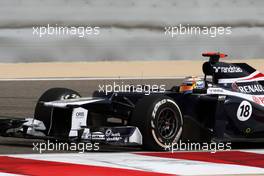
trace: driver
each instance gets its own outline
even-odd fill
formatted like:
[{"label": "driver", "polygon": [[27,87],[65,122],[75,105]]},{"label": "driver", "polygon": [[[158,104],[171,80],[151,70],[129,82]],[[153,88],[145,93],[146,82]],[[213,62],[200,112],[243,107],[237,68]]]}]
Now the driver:
[{"label": "driver", "polygon": [[180,86],[180,88],[179,92],[181,93],[185,93],[185,94],[189,93],[193,93],[193,89],[204,89],[205,87],[205,81],[203,79],[193,76],[189,77],[186,77]]}]

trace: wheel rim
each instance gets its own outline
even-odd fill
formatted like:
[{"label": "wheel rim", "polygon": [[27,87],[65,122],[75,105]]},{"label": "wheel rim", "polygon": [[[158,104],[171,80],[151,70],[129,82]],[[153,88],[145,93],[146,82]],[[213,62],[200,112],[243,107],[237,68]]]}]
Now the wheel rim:
[{"label": "wheel rim", "polygon": [[165,108],[161,110],[157,118],[157,126],[158,132],[161,137],[165,139],[170,139],[176,134],[177,130],[178,123],[177,116],[176,112],[173,109],[169,108]]}]

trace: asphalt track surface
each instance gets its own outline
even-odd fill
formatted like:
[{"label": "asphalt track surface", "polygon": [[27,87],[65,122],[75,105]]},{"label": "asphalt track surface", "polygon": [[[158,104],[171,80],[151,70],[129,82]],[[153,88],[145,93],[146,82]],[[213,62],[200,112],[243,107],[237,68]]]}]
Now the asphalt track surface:
[{"label": "asphalt track surface", "polygon": [[[0,81],[0,117],[6,117],[10,118],[15,117],[22,118],[29,117],[33,117],[35,105],[38,99],[43,92],[50,88],[57,87],[64,87],[72,89],[77,91],[83,96],[91,96],[94,90],[98,90],[100,85],[113,85],[114,82],[120,85],[130,84],[139,85],[137,84],[144,85],[142,84],[151,85],[155,84],[158,85],[165,85],[167,90],[174,85],[178,85],[181,81],[181,79],[126,79],[124,80],[120,79],[116,79],[84,80],[72,80],[68,79],[64,80],[58,80],[20,80]],[[37,151],[32,151],[33,145],[31,144],[37,140],[22,139],[12,138],[0,137],[0,154],[7,154],[30,153],[36,153]],[[110,147],[106,146],[108,147],[103,147],[103,151],[109,151],[113,152],[117,151],[129,151],[140,150],[136,148]]]}]

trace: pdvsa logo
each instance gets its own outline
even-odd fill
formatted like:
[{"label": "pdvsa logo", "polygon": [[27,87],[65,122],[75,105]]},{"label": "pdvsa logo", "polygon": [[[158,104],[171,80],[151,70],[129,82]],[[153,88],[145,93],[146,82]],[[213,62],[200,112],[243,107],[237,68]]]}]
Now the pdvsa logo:
[{"label": "pdvsa logo", "polygon": [[263,106],[264,102],[264,97],[253,96],[252,98],[254,102],[261,105],[262,104]]}]

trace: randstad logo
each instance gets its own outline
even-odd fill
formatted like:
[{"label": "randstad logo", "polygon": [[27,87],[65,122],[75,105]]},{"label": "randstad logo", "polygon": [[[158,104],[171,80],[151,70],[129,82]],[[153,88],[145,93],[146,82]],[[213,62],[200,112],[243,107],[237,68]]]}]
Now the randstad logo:
[{"label": "randstad logo", "polygon": [[230,66],[228,67],[213,67],[213,68],[215,71],[215,73],[220,73],[218,72],[223,73],[240,73],[244,71],[239,67],[234,66]]}]

